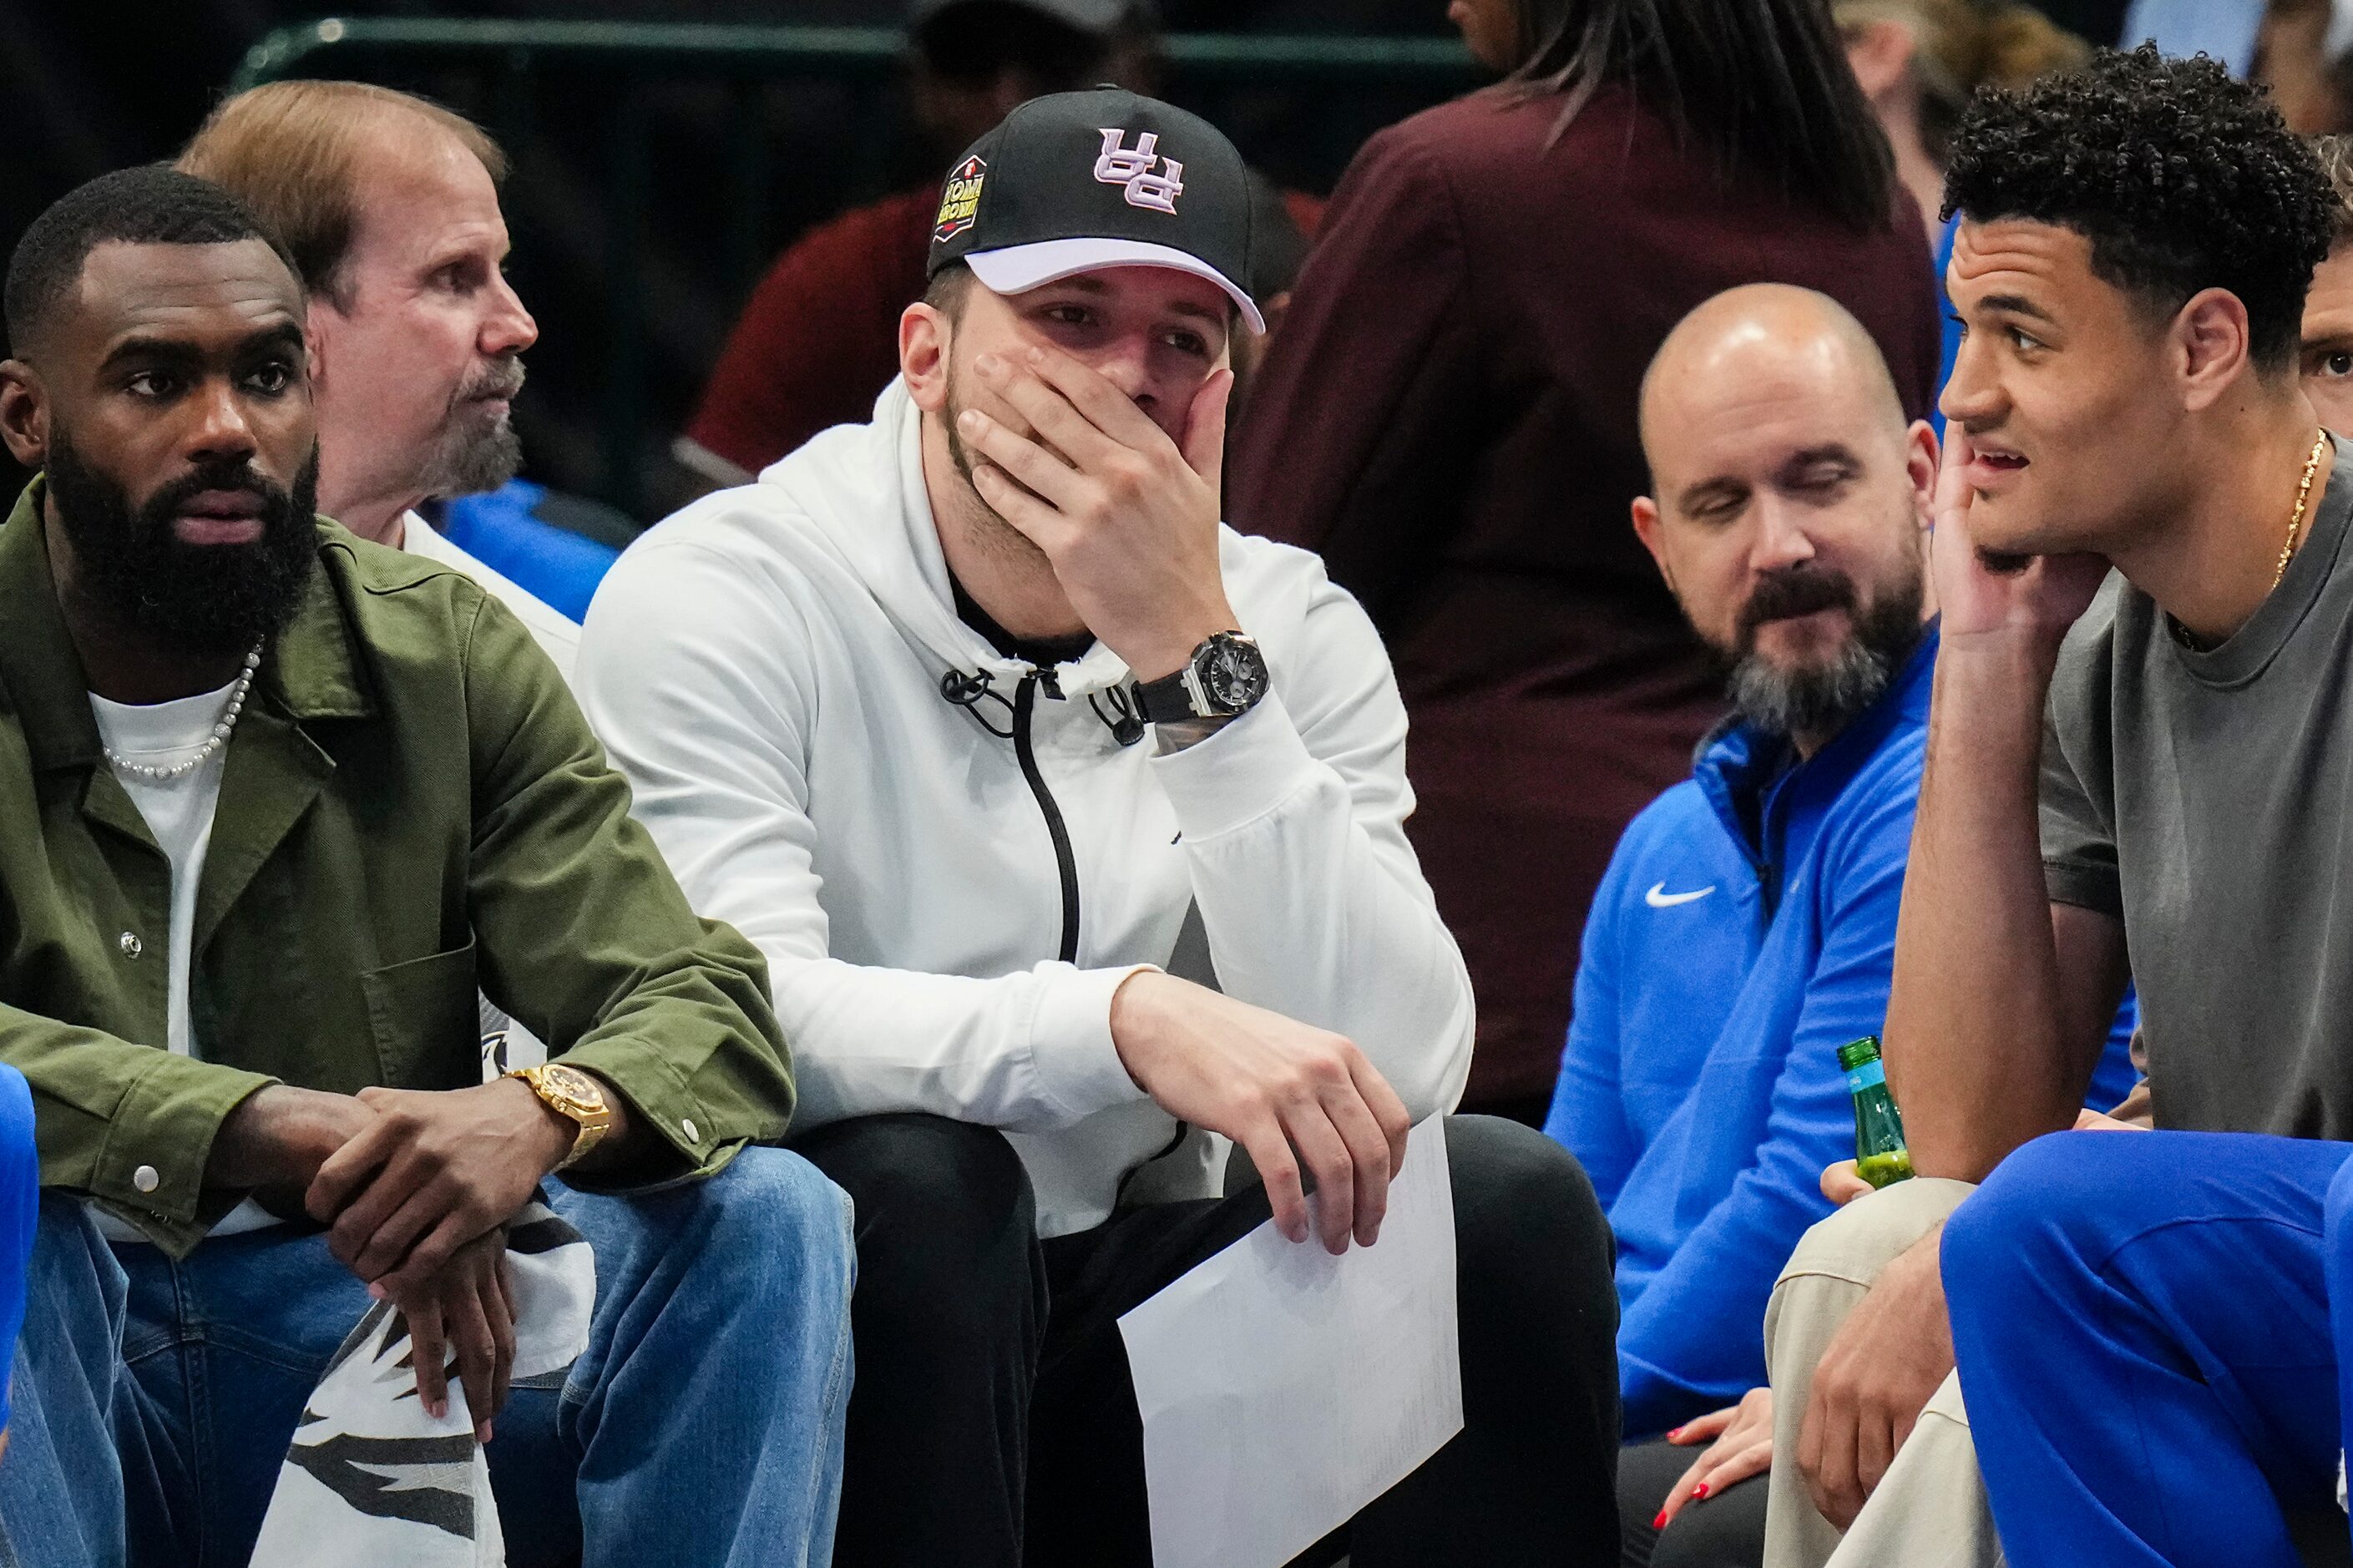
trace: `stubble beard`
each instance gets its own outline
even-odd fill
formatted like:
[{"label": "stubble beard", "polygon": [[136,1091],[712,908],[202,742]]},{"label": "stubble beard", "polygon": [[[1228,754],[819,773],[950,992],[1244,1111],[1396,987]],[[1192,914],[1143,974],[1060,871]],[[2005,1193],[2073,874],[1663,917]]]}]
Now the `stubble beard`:
[{"label": "stubble beard", "polygon": [[994,556],[1018,571],[1053,575],[1051,563],[1043,551],[985,500],[976,482],[976,458],[960,435],[959,418],[965,406],[960,395],[959,378],[952,361],[946,372],[945,403],[941,414],[949,457],[961,482],[965,503],[959,506],[961,531],[977,552]]}]

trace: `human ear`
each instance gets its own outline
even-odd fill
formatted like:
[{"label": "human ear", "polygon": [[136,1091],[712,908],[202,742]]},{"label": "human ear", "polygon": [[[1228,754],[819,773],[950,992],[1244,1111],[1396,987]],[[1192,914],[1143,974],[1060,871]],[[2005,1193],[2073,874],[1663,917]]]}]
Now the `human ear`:
[{"label": "human ear", "polygon": [[1672,591],[1673,585],[1672,574],[1663,549],[1662,515],[1654,500],[1648,496],[1637,496],[1631,503],[1631,520],[1638,538],[1653,558]]},{"label": "human ear", "polygon": [[2250,330],[2245,305],[2236,295],[2223,289],[2211,288],[2193,296],[2176,315],[2172,330],[2174,358],[2182,376],[2185,408],[2195,411],[2205,409],[2223,396],[2247,368],[2252,358]]},{"label": "human ear", "polygon": [[331,323],[322,320],[331,309],[313,300],[305,310],[303,333],[306,374],[314,395],[323,390],[329,361],[327,342],[331,335]]},{"label": "human ear", "polygon": [[906,307],[899,324],[899,353],[902,376],[915,406],[926,414],[938,414],[944,408],[947,398],[947,367],[953,328],[943,311],[921,300]]},{"label": "human ear", "polygon": [[1916,52],[1917,41],[1910,28],[1898,21],[1883,19],[1868,22],[1844,33],[1845,52],[1866,100],[1876,100],[1904,79]]},{"label": "human ear", "polygon": [[1905,434],[1905,472],[1913,489],[1919,526],[1924,532],[1933,525],[1935,496],[1940,471],[1940,446],[1933,426],[1926,419],[1914,422]]},{"label": "human ear", "polygon": [[16,462],[25,468],[37,468],[45,466],[49,424],[47,399],[36,373],[23,361],[12,359],[0,363],[0,438]]}]

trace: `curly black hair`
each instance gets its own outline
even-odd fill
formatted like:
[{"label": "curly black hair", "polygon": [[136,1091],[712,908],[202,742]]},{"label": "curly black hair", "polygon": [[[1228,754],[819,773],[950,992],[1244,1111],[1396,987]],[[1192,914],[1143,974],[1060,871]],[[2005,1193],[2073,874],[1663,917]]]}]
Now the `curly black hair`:
[{"label": "curly black hair", "polygon": [[2289,131],[2265,90],[2233,79],[2211,58],[2168,59],[2147,44],[2131,52],[2099,50],[2086,68],[2014,90],[1980,91],[1954,133],[1944,208],[1982,221],[2014,216],[2069,227],[2089,239],[2093,271],[2168,318],[2200,289],[2219,287],[2239,297],[2249,315],[2252,355],[2259,370],[2274,374],[2294,365],[2305,296],[2316,266],[2327,256],[2337,229],[2336,198],[2313,149]]}]

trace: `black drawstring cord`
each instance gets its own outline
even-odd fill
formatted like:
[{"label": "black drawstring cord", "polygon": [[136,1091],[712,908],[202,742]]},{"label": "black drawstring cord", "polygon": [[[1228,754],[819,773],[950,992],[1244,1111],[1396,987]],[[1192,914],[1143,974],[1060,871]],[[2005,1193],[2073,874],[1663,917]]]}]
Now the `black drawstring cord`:
[{"label": "black drawstring cord", "polygon": [[[1015,734],[1010,721],[1013,707],[993,687],[986,673],[966,673],[951,668],[944,673],[940,684],[940,695],[946,701],[963,708],[985,729],[1000,739],[1011,740]],[[994,723],[980,710],[979,704],[984,699],[995,701],[1006,712],[1008,722],[1003,729]]]},{"label": "black drawstring cord", "polygon": [[[1145,731],[1145,722],[1137,712],[1125,687],[1113,686],[1097,693],[1089,693],[1088,700],[1096,716],[1112,732],[1122,747],[1131,746],[1142,741]],[[1108,698],[1113,716],[1106,716],[1098,697]]]},{"label": "black drawstring cord", "polygon": [[[1000,739],[1013,739],[1012,705],[995,689],[987,673],[966,673],[951,668],[944,673],[938,687],[942,699],[965,709],[982,727]],[[1087,695],[1090,708],[1122,747],[1134,746],[1143,739],[1147,729],[1125,688],[1117,686]],[[985,700],[995,702],[1005,713],[1007,723],[1002,728],[990,721],[978,705]],[[1039,674],[1041,688],[1051,698],[1061,694]]]}]

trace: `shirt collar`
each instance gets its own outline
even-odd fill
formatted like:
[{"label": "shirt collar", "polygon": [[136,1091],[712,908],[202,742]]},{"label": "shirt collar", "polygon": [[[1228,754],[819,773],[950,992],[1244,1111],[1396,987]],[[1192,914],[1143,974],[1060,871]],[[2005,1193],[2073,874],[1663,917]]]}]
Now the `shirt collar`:
[{"label": "shirt collar", "polygon": [[[90,709],[87,679],[58,607],[42,520],[43,479],[36,475],[0,529],[0,624],[9,630],[0,640],[0,685],[19,716],[36,768],[95,764],[101,743]],[[364,717],[375,711],[356,656],[355,640],[325,558],[331,551],[351,549],[351,540],[337,524],[320,519],[322,568],[312,574],[294,615],[266,655],[256,684],[292,720]]]}]

